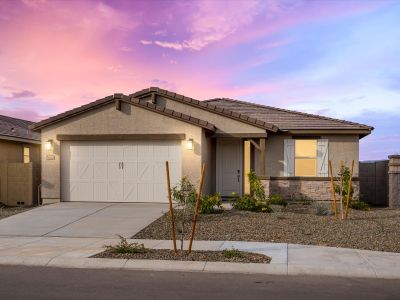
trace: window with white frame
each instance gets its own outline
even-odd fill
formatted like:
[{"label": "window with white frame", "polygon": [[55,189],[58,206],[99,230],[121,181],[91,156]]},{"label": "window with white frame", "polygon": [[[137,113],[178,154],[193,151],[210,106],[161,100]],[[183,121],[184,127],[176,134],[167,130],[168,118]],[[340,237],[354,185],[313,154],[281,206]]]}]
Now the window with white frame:
[{"label": "window with white frame", "polygon": [[317,139],[295,139],[295,176],[317,176]]}]

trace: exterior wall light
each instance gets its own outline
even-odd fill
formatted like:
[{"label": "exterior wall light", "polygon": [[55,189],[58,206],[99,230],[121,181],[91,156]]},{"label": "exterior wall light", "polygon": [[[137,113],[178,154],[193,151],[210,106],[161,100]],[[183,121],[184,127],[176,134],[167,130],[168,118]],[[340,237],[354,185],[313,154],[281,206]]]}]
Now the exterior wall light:
[{"label": "exterior wall light", "polygon": [[193,139],[189,139],[188,141],[187,139],[187,144],[186,145],[188,150],[193,150]]},{"label": "exterior wall light", "polygon": [[53,146],[53,140],[49,140],[45,142],[45,149],[49,151],[52,150]]}]

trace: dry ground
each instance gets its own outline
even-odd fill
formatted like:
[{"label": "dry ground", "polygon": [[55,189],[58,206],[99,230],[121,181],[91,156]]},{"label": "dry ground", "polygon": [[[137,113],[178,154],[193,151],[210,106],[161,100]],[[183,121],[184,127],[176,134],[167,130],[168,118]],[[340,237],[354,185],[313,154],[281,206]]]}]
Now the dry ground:
[{"label": "dry ground", "polygon": [[1,219],[17,214],[25,211],[31,209],[30,207],[9,207],[4,205],[0,203],[0,219]]},{"label": "dry ground", "polygon": [[[233,210],[225,211],[221,214],[200,215],[195,238],[199,240],[261,241],[338,247],[395,252],[400,252],[400,209],[375,208],[368,211],[362,211],[350,210],[349,221],[336,220],[334,216],[316,216],[314,208],[310,205],[291,205],[283,209],[274,207],[275,213],[258,213]],[[149,239],[171,239],[169,219],[164,215],[134,236],[134,238]],[[190,222],[185,230],[186,234],[185,239],[189,238]]]},{"label": "dry ground", "polygon": [[231,257],[226,257],[222,251],[193,251],[189,254],[187,250],[179,250],[176,255],[173,250],[163,249],[146,249],[144,253],[115,254],[109,251],[105,251],[95,255],[92,257],[99,258],[108,258],[131,259],[141,259],[164,260],[196,261],[216,261],[225,262],[248,263],[268,263],[271,261],[271,257],[261,254],[246,252],[241,251],[239,256]]}]

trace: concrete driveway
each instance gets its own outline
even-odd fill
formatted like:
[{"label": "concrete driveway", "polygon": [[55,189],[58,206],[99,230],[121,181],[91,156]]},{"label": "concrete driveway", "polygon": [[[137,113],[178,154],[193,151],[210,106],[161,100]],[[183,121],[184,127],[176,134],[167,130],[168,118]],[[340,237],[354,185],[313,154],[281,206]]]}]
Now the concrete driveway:
[{"label": "concrete driveway", "polygon": [[62,202],[54,204],[40,207],[0,220],[0,236],[48,237],[76,237],[99,238],[115,238],[117,234],[129,238],[158,218],[168,209],[166,204],[144,203],[100,203]]}]

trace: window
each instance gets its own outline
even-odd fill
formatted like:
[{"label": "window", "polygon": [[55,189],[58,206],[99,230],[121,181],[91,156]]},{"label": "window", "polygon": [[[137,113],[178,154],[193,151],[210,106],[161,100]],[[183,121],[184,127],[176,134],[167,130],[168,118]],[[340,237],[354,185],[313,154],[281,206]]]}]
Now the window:
[{"label": "window", "polygon": [[317,140],[304,140],[298,139],[300,140],[295,140],[295,176],[316,176],[317,172]]},{"label": "window", "polygon": [[23,159],[24,163],[29,163],[30,161],[30,148],[28,147],[24,147],[23,150]]}]

